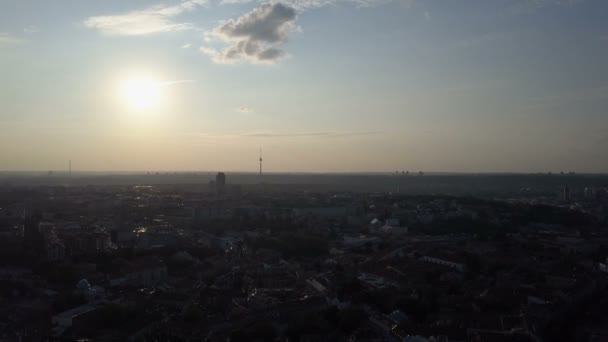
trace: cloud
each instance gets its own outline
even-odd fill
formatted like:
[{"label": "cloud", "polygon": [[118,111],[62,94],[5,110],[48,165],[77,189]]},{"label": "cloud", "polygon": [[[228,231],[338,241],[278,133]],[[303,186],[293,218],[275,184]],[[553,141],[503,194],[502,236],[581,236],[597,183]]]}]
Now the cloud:
[{"label": "cloud", "polygon": [[235,110],[240,113],[246,114],[254,112],[252,111],[254,110],[250,107],[246,106],[240,106],[235,109]]},{"label": "cloud", "polygon": [[224,5],[241,4],[246,4],[251,2],[255,0],[221,0],[220,3],[220,5]]},{"label": "cloud", "polygon": [[303,138],[328,139],[335,139],[368,135],[379,134],[384,132],[318,132],[296,133],[238,133],[232,133],[228,134],[224,133],[206,133],[189,131],[191,132],[182,132],[178,133],[181,138],[180,140],[187,140],[189,145],[196,146],[201,146],[223,144],[242,144],[244,139],[270,139],[274,138],[281,139],[288,139],[292,138],[296,139]]},{"label": "cloud", "polygon": [[195,26],[189,23],[182,23],[173,21],[173,18],[185,12],[191,11],[202,5],[206,4],[207,0],[186,0],[174,6],[158,5],[141,10],[132,11],[125,14],[105,16],[95,16],[87,18],[83,23],[86,27],[95,29],[103,33],[111,35],[125,35],[130,36],[143,35],[162,32],[170,32],[191,29]]},{"label": "cloud", "polygon": [[196,81],[197,80],[183,79],[185,80],[180,80],[164,81],[159,83],[159,86],[170,86],[179,84],[190,83],[195,83]]},{"label": "cloud", "polygon": [[[341,3],[348,4],[353,4],[359,7],[372,7],[392,2],[395,0],[271,0],[267,3],[281,3],[293,8],[298,12],[303,12],[329,6],[333,6]],[[401,3],[408,8],[412,6],[416,0],[400,0]],[[237,0],[223,0],[226,1],[239,1]]]},{"label": "cloud", "polygon": [[[351,0],[349,1],[354,3],[359,7],[363,8],[370,7],[374,7],[380,5],[389,3],[393,1],[394,0]],[[405,4],[405,6],[410,6],[407,4]]]},{"label": "cloud", "polygon": [[191,47],[193,45],[189,43],[185,43],[187,44],[184,44],[180,47],[183,49],[187,49]]},{"label": "cloud", "polygon": [[[250,63],[255,64],[273,64],[288,55],[281,47],[288,39],[289,34],[300,29],[295,23],[298,13],[333,5],[339,3],[347,3],[354,4],[360,7],[369,7],[390,2],[394,0],[256,0],[264,3],[236,19],[228,19],[212,30],[205,33],[204,38],[206,45],[201,47],[200,51],[210,57],[213,62],[220,64]],[[255,0],[221,0],[220,4],[244,4]],[[229,44],[225,47],[219,48],[213,46],[214,39]],[[416,0],[402,0],[407,7],[411,7]]]},{"label": "cloud", "polygon": [[332,5],[343,0],[272,0],[269,2],[274,4],[281,3],[294,9],[299,12],[303,12],[309,10],[315,9]]},{"label": "cloud", "polygon": [[23,29],[24,32],[29,34],[34,33],[36,33],[40,31],[38,27],[34,25],[29,25]]},{"label": "cloud", "polygon": [[23,40],[14,36],[14,35],[4,32],[0,32],[0,47],[12,45],[17,44],[23,42]]},{"label": "cloud", "polygon": [[211,31],[206,33],[207,40],[217,39],[230,45],[222,50],[203,46],[200,50],[211,57],[214,62],[223,64],[242,63],[273,63],[284,57],[286,53],[278,47],[287,41],[289,34],[296,29],[295,23],[297,16],[296,10],[281,3],[263,4],[255,8],[251,12],[247,13],[236,19],[229,19]]},{"label": "cloud", "polygon": [[294,133],[248,133],[241,135],[245,137],[260,138],[270,138],[293,137],[304,137],[327,138],[336,138],[357,136],[378,134],[382,132],[371,131],[367,132],[333,132],[316,132]]}]

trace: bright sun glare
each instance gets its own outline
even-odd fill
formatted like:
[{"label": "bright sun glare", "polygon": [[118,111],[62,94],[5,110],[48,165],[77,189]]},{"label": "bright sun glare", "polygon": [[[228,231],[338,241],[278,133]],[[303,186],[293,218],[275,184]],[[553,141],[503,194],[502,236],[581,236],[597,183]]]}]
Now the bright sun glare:
[{"label": "bright sun glare", "polygon": [[150,78],[134,78],[123,81],[120,91],[123,98],[129,107],[140,110],[151,109],[159,105],[161,98],[161,90],[162,84],[157,80]]}]

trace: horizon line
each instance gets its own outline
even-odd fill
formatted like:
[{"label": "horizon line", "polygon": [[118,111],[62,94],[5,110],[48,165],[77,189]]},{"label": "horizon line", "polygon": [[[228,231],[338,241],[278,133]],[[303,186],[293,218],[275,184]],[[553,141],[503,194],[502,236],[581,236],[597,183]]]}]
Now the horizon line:
[{"label": "horizon line", "polygon": [[[416,171],[410,171],[407,176],[418,177],[421,171],[424,175],[558,175],[608,175],[608,172],[603,172],[551,171],[539,172],[541,171],[427,171],[420,170]],[[109,175],[113,174],[134,175],[155,175],[157,172],[159,175],[172,174],[181,174],[204,173],[211,174],[219,172],[238,174],[244,174],[259,175],[258,171],[219,170],[85,170],[77,171],[71,170],[71,175],[86,174],[102,174]],[[296,174],[305,175],[366,175],[406,176],[400,170],[397,175],[396,171],[265,171],[262,175]],[[70,171],[66,170],[0,170],[0,175],[17,174],[34,174],[49,175],[49,173],[57,175],[70,175]]]}]

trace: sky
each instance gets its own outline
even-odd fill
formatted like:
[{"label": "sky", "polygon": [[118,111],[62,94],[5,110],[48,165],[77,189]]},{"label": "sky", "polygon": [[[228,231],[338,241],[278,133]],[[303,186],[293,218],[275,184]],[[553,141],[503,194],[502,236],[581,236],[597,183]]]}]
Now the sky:
[{"label": "sky", "polygon": [[68,159],[76,171],[256,171],[261,148],[266,170],[276,172],[379,172],[399,170],[438,172],[608,172],[608,0],[223,0],[0,0],[0,171],[67,169]]}]

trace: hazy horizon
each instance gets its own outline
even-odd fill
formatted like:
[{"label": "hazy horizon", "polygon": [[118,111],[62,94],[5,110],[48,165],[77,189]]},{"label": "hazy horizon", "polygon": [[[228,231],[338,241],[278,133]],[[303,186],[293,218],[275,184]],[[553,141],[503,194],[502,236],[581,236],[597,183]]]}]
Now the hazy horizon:
[{"label": "hazy horizon", "polygon": [[[413,178],[423,176],[448,176],[452,175],[457,176],[473,176],[477,175],[482,176],[589,176],[607,176],[608,173],[597,172],[579,173],[573,171],[547,172],[465,172],[440,171],[410,171],[408,173],[401,173],[407,170],[400,170],[397,176],[396,171],[264,171],[262,176],[279,175],[368,175],[388,176],[409,177]],[[6,171],[0,170],[0,176],[13,175],[32,175],[47,176],[49,175],[65,177],[69,176],[76,177],[80,175],[134,175],[138,176],[145,175],[201,175],[201,174],[214,176],[221,171],[226,174],[245,175],[259,175],[258,171],[213,170],[170,170],[166,169],[150,170],[72,170],[72,171],[57,169],[59,170],[22,170]],[[422,176],[418,173],[422,172]]]},{"label": "hazy horizon", "polygon": [[530,173],[547,172],[608,173],[608,114],[608,2],[600,0],[467,0],[450,2],[435,0],[207,0],[59,1],[12,0],[0,2],[0,171],[62,171],[71,158],[75,171],[138,172],[162,170],[256,172],[262,147],[265,172],[344,173],[411,171],[462,173]]}]

